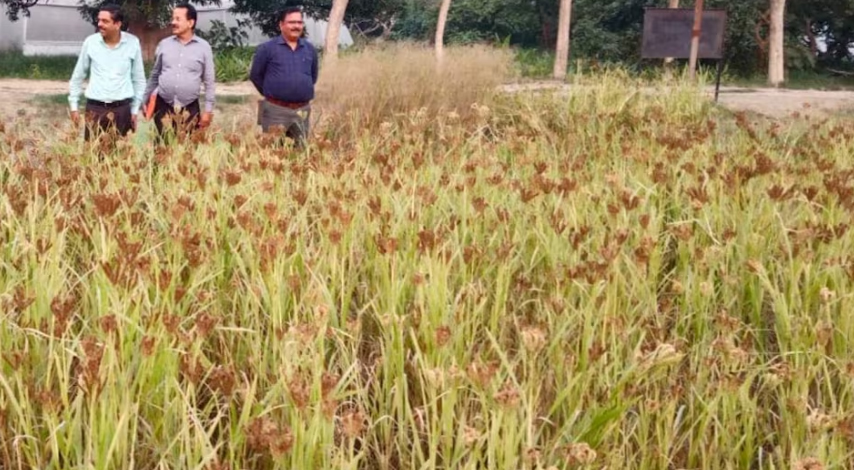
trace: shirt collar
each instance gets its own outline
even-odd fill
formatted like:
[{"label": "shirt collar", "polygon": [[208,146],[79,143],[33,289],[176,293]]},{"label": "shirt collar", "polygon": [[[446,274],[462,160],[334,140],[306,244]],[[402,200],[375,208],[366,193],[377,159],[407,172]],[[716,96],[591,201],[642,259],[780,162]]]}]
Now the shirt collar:
[{"label": "shirt collar", "polygon": [[[119,42],[117,46],[127,42],[128,38],[126,33],[124,31],[120,31],[120,38]],[[102,44],[106,45],[106,42],[103,36],[99,33],[98,34],[99,39]]]},{"label": "shirt collar", "polygon": [[[301,37],[301,38],[298,39],[297,44],[297,49],[298,49],[305,46],[305,39]],[[278,44],[283,45],[287,44],[285,39],[280,33],[278,36]]]},{"label": "shirt collar", "polygon": [[[189,39],[188,44],[193,42],[197,42],[198,40],[198,36],[194,35],[196,34],[194,33],[190,40]],[[180,40],[177,35],[172,35],[173,40],[179,41],[180,43]]]}]

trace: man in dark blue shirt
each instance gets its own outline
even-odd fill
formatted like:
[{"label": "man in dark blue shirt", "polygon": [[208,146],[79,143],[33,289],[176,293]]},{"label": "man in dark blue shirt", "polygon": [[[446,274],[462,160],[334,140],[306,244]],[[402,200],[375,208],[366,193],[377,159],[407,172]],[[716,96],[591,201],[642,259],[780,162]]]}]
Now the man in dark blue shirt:
[{"label": "man in dark blue shirt", "polygon": [[259,46],[256,51],[250,73],[250,78],[256,89],[265,97],[259,104],[258,121],[264,132],[283,131],[301,147],[305,145],[309,131],[310,103],[314,96],[314,89],[318,76],[318,58],[317,51],[311,43],[302,37],[304,28],[303,15],[299,8],[288,8],[281,12],[278,17],[281,35]]}]

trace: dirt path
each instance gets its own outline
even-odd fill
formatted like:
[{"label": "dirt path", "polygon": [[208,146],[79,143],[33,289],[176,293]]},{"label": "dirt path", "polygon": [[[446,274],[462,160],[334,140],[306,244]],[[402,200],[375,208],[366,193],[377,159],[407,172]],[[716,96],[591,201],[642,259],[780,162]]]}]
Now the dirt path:
[{"label": "dirt path", "polygon": [[[784,90],[773,89],[722,87],[720,97],[721,104],[735,111],[750,111],[776,118],[783,118],[795,113],[823,116],[854,110],[854,91]],[[68,92],[68,83],[64,81],[56,81],[13,79],[0,79],[0,118],[7,118],[13,116],[37,95],[60,95]],[[256,92],[249,81],[231,84],[217,84],[217,94],[221,96],[255,96]],[[559,88],[569,90],[569,86],[546,82],[505,86],[505,90],[509,92],[533,91]],[[714,90],[710,88],[706,90],[709,97],[713,95]]]},{"label": "dirt path", "polygon": [[[850,111],[854,112],[854,91],[791,90],[787,89],[726,87],[721,86],[719,97],[720,104],[734,111],[746,111],[758,113],[773,118],[783,118],[788,117],[795,113],[820,117]],[[519,92],[553,90],[568,91],[572,89],[571,85],[563,85],[552,82],[535,82],[527,84],[509,85],[503,88],[508,92]],[[714,87],[708,87],[704,91],[709,98],[714,98]],[[651,92],[656,90],[649,88]]]},{"label": "dirt path", "polygon": [[[21,109],[25,108],[31,99],[38,95],[56,96],[68,93],[68,81],[12,79],[0,79],[0,119],[11,117],[18,113]],[[224,84],[218,83],[216,91],[218,96],[237,96],[256,95],[257,93],[250,82],[241,82],[233,84]]]},{"label": "dirt path", "polygon": [[[51,95],[68,93],[68,81],[44,80],[8,79],[0,79],[0,97],[5,98],[9,95],[23,94],[31,96],[38,94],[47,94]],[[240,83],[228,84],[217,83],[216,85],[218,94],[227,95],[241,95],[250,94],[255,92],[254,88],[250,82],[238,82]]]}]

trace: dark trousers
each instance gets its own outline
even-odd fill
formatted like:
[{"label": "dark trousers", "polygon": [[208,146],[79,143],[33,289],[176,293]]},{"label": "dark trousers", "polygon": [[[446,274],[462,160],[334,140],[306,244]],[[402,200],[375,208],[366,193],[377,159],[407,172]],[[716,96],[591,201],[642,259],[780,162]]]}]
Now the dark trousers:
[{"label": "dark trousers", "polygon": [[[176,110],[174,106],[158,95],[156,100],[153,118],[159,139],[163,139],[165,136],[164,132],[171,129],[176,136],[187,135],[199,127],[200,119],[200,108],[199,101],[195,100],[184,107]],[[169,128],[165,128],[168,122]],[[169,119],[164,122],[168,115]]]},{"label": "dark trousers", "polygon": [[85,140],[90,141],[95,136],[100,135],[105,133],[111,135],[125,136],[132,130],[133,126],[131,118],[131,99],[121,101],[112,103],[107,103],[91,100],[87,101],[85,112]]},{"label": "dark trousers", "polygon": [[311,104],[306,104],[298,108],[294,108],[278,105],[266,99],[259,101],[258,109],[258,117],[257,122],[265,133],[284,133],[284,136],[292,139],[297,148],[303,148],[307,145],[307,141],[310,133]]}]

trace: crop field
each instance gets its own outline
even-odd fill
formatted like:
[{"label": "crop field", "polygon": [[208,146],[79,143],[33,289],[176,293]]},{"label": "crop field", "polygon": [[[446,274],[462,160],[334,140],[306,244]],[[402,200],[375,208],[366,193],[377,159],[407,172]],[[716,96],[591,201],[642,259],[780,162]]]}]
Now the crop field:
[{"label": "crop field", "polygon": [[854,145],[851,118],[770,120],[719,109],[690,84],[638,81],[617,71],[590,71],[570,93],[494,93],[512,62],[499,51],[452,48],[440,77],[435,77],[429,52],[390,50],[343,57],[325,72],[311,147],[298,152],[255,129],[252,114],[202,135],[161,147],[134,139],[111,146],[86,145],[72,128],[36,126],[23,117],[0,128],[0,469],[805,469],[854,469]]}]

